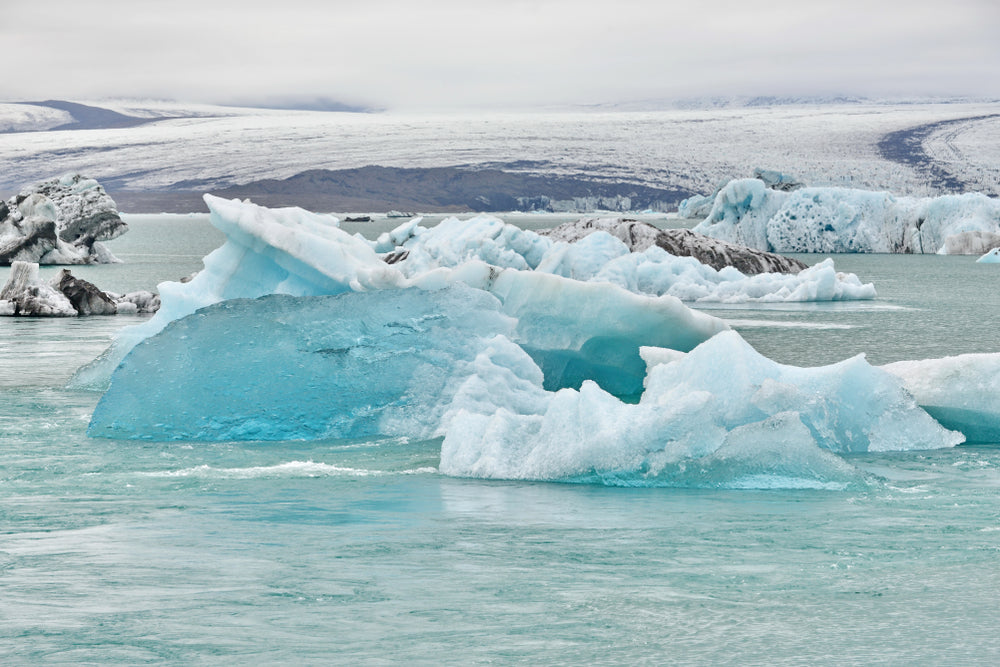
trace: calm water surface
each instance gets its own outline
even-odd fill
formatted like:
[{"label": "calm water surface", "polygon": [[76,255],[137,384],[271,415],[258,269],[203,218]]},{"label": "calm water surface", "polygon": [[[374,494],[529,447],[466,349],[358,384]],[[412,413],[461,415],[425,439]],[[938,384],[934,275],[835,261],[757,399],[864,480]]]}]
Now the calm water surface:
[{"label": "calm water surface", "polygon": [[[0,660],[5,664],[651,664],[994,664],[1000,655],[1000,445],[940,451],[854,456],[849,461],[878,477],[867,491],[704,491],[468,481],[437,474],[439,441],[372,440],[269,443],[136,443],[86,438],[85,429],[98,396],[62,388],[74,369],[100,352],[118,327],[139,320],[119,317],[64,320],[0,319]],[[728,319],[761,351],[785,363],[822,364],[866,351],[872,363],[1000,350],[996,333],[1000,270],[965,257],[839,256],[836,265],[876,284],[879,300],[858,304],[711,310]],[[221,240],[200,218],[133,219],[133,231],[112,244],[126,265],[76,268],[73,272],[116,292],[149,287],[198,269],[202,255]]]}]

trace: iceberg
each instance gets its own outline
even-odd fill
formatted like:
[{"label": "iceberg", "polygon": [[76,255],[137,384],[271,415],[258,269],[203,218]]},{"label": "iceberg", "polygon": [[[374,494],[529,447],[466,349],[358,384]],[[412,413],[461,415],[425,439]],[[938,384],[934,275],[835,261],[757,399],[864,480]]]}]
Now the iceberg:
[{"label": "iceberg", "polygon": [[118,213],[115,203],[96,180],[76,174],[68,174],[59,178],[48,180],[25,189],[7,201],[0,201],[0,264],[9,265],[16,261],[52,264],[114,263],[118,261],[102,243],[127,232],[127,226]]},{"label": "iceberg", "polygon": [[541,373],[528,356],[503,335],[513,332],[514,320],[502,314],[498,300],[486,292],[461,285],[439,290],[403,289],[309,297],[271,295],[255,299],[229,299],[171,323],[161,332],[137,345],[114,373],[113,381],[93,412],[89,435],[131,439],[224,441],[229,440],[282,440],[361,437],[385,433],[420,438],[434,437],[447,423],[445,412],[456,400],[466,411],[529,410],[543,391]]},{"label": "iceberg", "polygon": [[636,404],[622,400],[588,379],[578,388],[545,389],[545,371],[513,340],[518,322],[504,313],[500,299],[485,291],[458,283],[439,289],[410,288],[303,297],[280,295],[222,301],[178,320],[135,347],[118,368],[94,412],[88,432],[91,436],[129,439],[218,441],[347,438],[383,435],[417,438],[443,437],[439,471],[453,476],[597,483],[632,486],[700,486],[727,488],[844,488],[865,483],[866,476],[836,454],[950,447],[962,441],[962,435],[945,429],[919,408],[894,375],[870,366],[861,356],[819,369],[783,366],[758,355],[737,333],[725,330],[686,353],[644,346],[641,354],[648,364],[645,390]]},{"label": "iceberg", "polygon": [[[615,284],[633,293],[676,297],[682,301],[728,303],[873,299],[877,296],[873,284],[862,284],[856,275],[837,272],[829,259],[811,267],[772,254],[737,250],[735,246],[708,239],[696,243],[690,230],[661,230],[616,219],[586,220],[561,226],[542,235],[510,225],[493,216],[482,215],[463,221],[452,217],[429,229],[407,223],[372,245],[385,254],[406,276],[416,276],[440,268],[449,268],[476,259],[495,266],[558,275],[578,281]],[[406,239],[394,249],[385,243],[390,237]],[[756,275],[748,275],[727,264],[731,262]],[[790,269],[790,273],[776,273],[773,269]],[[694,256],[678,256],[680,249]],[[765,268],[772,272],[757,273]]]},{"label": "iceberg", "polygon": [[772,461],[801,462],[796,471],[773,471],[775,475],[824,484],[843,482],[847,464],[831,454],[953,447],[963,441],[963,434],[945,429],[915,403],[896,377],[867,363],[862,355],[826,367],[800,368],[778,364],[760,355],[735,332],[723,332],[684,355],[653,355],[645,390],[638,404],[625,403],[588,381],[579,390],[565,389],[550,394],[545,405],[526,415],[502,409],[491,415],[459,412],[452,420],[443,441],[440,469],[447,474],[484,478],[577,481],[601,480],[626,485],[676,485],[678,478],[692,481],[686,470],[705,465],[715,470],[705,479],[726,480],[725,485],[750,484],[764,472],[760,468],[748,474],[746,465],[725,469],[724,461],[762,462],[749,452],[764,451]]},{"label": "iceberg", "polygon": [[881,367],[886,371],[900,378],[905,387],[928,413],[947,428],[963,432],[970,443],[1000,443],[1000,353],[974,353],[936,359],[894,362]]},{"label": "iceberg", "polygon": [[[516,319],[513,340],[524,345],[545,370],[548,387],[576,386],[585,379],[594,379],[618,395],[639,393],[644,371],[638,347],[648,345],[689,350],[728,326],[720,319],[691,310],[674,297],[630,293],[621,287],[603,282],[582,282],[555,275],[520,269],[515,257],[531,256],[530,250],[504,253],[498,244],[494,260],[506,259],[515,266],[505,268],[479,260],[476,252],[491,252],[485,245],[461,254],[448,254],[449,260],[463,259],[455,267],[439,266],[439,259],[421,259],[418,271],[408,259],[389,265],[375,251],[373,244],[340,230],[335,219],[294,208],[274,210],[235,200],[229,201],[206,195],[213,224],[227,235],[226,243],[205,258],[205,269],[187,283],[165,282],[158,286],[162,305],[156,315],[145,323],[122,330],[109,349],[98,360],[76,372],[71,386],[103,390],[116,366],[136,344],[160,331],[170,322],[223,300],[279,294],[309,296],[411,288],[440,289],[460,282],[497,296],[505,314]],[[413,228],[414,238],[432,238],[436,235]],[[427,257],[442,258],[430,243]],[[510,244],[521,249],[519,241]]]},{"label": "iceberg", "polygon": [[1000,234],[1000,202],[978,193],[924,198],[896,197],[887,192],[873,192],[844,188],[805,187],[789,192],[771,189],[759,179],[738,179],[730,182],[718,192],[710,214],[694,228],[695,232],[730,242],[772,252],[845,253],[933,253],[959,249],[963,244],[956,241],[949,244],[948,239],[972,232],[992,235]]},{"label": "iceberg", "polygon": [[995,247],[987,252],[977,259],[977,263],[1000,263],[1000,247]]}]

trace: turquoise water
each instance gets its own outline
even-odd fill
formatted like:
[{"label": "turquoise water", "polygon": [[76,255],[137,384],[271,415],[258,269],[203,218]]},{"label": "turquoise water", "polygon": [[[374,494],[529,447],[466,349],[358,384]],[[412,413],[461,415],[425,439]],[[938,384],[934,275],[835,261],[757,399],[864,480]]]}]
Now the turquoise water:
[{"label": "turquoise water", "polygon": [[[138,320],[120,317],[71,320],[0,319],[0,662],[7,664],[732,664],[994,664],[1000,655],[1000,446],[849,457],[877,481],[865,491],[730,491],[608,488],[580,485],[486,482],[447,478],[436,472],[439,441],[372,440],[269,443],[138,443],[86,438],[85,429],[98,396],[62,389],[73,370],[100,352],[118,327]],[[967,352],[1000,352],[996,331],[1000,272],[962,257],[837,256],[837,266],[876,283],[881,298],[865,304],[717,310],[768,356],[797,365],[828,363],[866,350],[873,363]],[[106,289],[126,291],[189,274],[218,239],[201,219],[142,219],[112,248],[127,264],[74,270]]]}]

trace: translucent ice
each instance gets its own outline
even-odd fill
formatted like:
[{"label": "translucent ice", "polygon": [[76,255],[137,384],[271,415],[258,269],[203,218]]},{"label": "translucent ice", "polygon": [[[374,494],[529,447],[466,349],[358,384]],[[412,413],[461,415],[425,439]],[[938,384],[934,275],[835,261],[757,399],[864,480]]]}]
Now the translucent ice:
[{"label": "translucent ice", "polygon": [[1000,263],[1000,247],[997,247],[990,250],[977,259],[977,263]]},{"label": "translucent ice", "polygon": [[[74,386],[104,389],[112,371],[136,343],[158,332],[169,322],[226,299],[253,298],[269,294],[303,296],[420,287],[433,290],[461,282],[498,296],[504,312],[518,320],[514,335],[546,369],[547,387],[577,386],[585,378],[592,378],[619,394],[640,392],[643,369],[638,353],[639,345],[652,345],[688,350],[727,326],[721,320],[689,309],[673,297],[632,294],[620,287],[604,283],[578,281],[516,267],[527,264],[522,255],[498,244],[490,258],[500,262],[506,257],[514,267],[504,269],[475,259],[488,245],[477,246],[480,236],[470,233],[466,237],[468,252],[458,252],[453,245],[427,255],[461,261],[455,267],[438,267],[428,259],[419,271],[403,272],[403,263],[387,264],[368,243],[339,230],[334,219],[293,208],[272,210],[247,203],[206,196],[212,223],[226,234],[227,242],[205,258],[205,269],[188,283],[162,283],[159,287],[162,304],[156,316],[139,326],[123,329],[109,350],[93,364],[78,371]],[[530,244],[512,240],[510,245],[531,256]],[[501,224],[498,233],[514,237],[519,235]],[[413,237],[434,239],[436,235],[422,232]]]},{"label": "translucent ice", "polygon": [[512,331],[514,322],[500,312],[498,300],[482,291],[460,286],[437,291],[395,290],[314,297],[269,296],[258,299],[227,300],[172,323],[161,332],[136,346],[118,369],[93,414],[90,435],[161,440],[273,440],[354,437],[382,434],[431,437],[446,425],[445,411],[459,406],[466,412],[495,412],[500,405],[520,411],[529,410],[541,393],[541,373],[528,356],[502,335]]},{"label": "translucent ice", "polygon": [[[441,470],[449,474],[489,478],[567,480],[597,478],[627,485],[676,484],[679,477],[691,481],[688,468],[708,466],[714,471],[704,479],[726,480],[725,485],[757,484],[769,474],[820,484],[842,481],[847,468],[828,453],[946,448],[962,442],[962,435],[944,429],[921,409],[893,375],[869,365],[862,356],[821,368],[800,368],[780,365],[758,354],[734,332],[723,332],[686,355],[646,355],[653,360],[645,391],[638,404],[623,403],[592,383],[584,383],[579,391],[565,389],[552,394],[545,407],[525,416],[501,409],[492,415],[459,413],[451,422],[442,446]],[[761,453],[786,466],[781,472],[762,463]]]},{"label": "translucent ice", "polygon": [[895,362],[881,368],[900,378],[907,389],[924,409],[946,427],[963,432],[970,442],[1000,442],[1000,354],[967,354],[937,359]]}]

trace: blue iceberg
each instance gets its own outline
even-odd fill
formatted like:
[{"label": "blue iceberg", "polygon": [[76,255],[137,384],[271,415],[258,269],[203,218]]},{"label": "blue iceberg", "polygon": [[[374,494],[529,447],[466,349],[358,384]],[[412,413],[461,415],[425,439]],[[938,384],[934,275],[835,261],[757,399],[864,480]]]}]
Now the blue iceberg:
[{"label": "blue iceberg", "polygon": [[693,231],[722,240],[772,252],[847,253],[939,253],[958,252],[967,245],[957,241],[976,233],[993,237],[1000,233],[1000,202],[977,192],[928,198],[896,197],[887,192],[873,192],[846,188],[806,187],[787,192],[772,189],[759,179],[739,179],[728,182],[717,194],[711,212]]},{"label": "blue iceberg", "polygon": [[[479,374],[494,381],[504,373],[525,373],[533,386],[541,384],[541,374],[525,353],[502,336],[512,332],[514,321],[501,313],[498,300],[484,291],[458,286],[437,291],[397,290],[314,297],[273,296],[228,300],[171,323],[161,332],[137,345],[115,372],[92,417],[89,435],[160,440],[276,440],[361,437],[380,434],[432,437],[442,424],[444,412],[469,375]],[[507,389],[462,402],[492,411],[518,393]],[[490,372],[490,356],[508,360],[501,371]]]},{"label": "blue iceberg", "polygon": [[[456,476],[653,486],[700,486],[738,488],[840,488],[865,483],[866,477],[840,456],[846,453],[951,447],[963,441],[920,407],[925,404],[948,425],[971,432],[1000,413],[992,403],[949,403],[915,380],[928,370],[875,369],[861,356],[818,369],[783,366],[760,355],[721,320],[689,309],[675,296],[646,294],[630,282],[653,279],[655,264],[678,268],[671,259],[622,251],[617,239],[596,232],[574,247],[484,219],[472,223],[454,243],[412,221],[375,243],[347,235],[329,218],[294,209],[275,210],[209,198],[213,222],[227,233],[227,243],[205,259],[205,270],[190,282],[161,284],[164,308],[148,322],[125,332],[108,353],[77,377],[81,385],[108,387],[95,410],[88,433],[100,437],[163,440],[286,440],[375,436],[442,437],[440,472]],[[830,295],[838,279],[823,262],[805,290]],[[413,254],[390,264],[377,252],[380,243]],[[942,384],[949,384],[947,364],[939,368]]]}]

